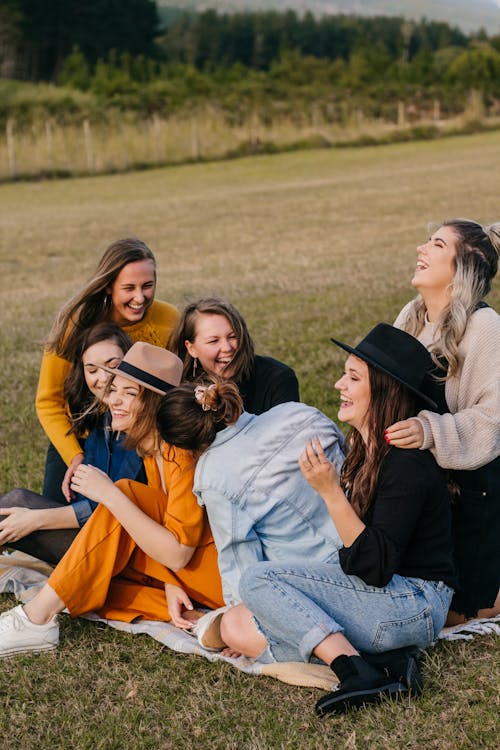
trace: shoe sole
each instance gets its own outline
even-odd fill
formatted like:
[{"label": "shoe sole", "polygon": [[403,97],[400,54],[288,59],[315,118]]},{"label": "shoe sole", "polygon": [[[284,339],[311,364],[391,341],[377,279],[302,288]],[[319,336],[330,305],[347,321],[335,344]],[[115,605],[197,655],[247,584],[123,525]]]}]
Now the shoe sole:
[{"label": "shoe sole", "polygon": [[58,644],[48,644],[48,645],[33,647],[22,647],[11,649],[8,651],[4,651],[0,652],[0,658],[5,658],[19,654],[27,653],[31,653],[35,655],[39,653],[56,649],[58,646]]},{"label": "shoe sole", "polygon": [[409,694],[408,688],[401,683],[397,682],[382,687],[371,690],[355,691],[338,695],[334,692],[318,701],[315,707],[316,714],[321,717],[333,712],[340,713],[344,713],[353,708],[359,708],[366,704],[371,704],[379,702],[384,697],[399,699]]}]

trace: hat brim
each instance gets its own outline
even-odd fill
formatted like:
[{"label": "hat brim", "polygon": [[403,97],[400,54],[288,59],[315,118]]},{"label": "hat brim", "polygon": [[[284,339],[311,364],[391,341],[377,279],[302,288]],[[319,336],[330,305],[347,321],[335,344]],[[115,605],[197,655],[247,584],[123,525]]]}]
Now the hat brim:
[{"label": "hat brim", "polygon": [[400,383],[417,396],[434,410],[438,409],[436,402],[424,393],[410,385],[405,381],[386,368],[382,366],[376,361],[354,347],[348,345],[333,338],[330,338],[330,341],[344,350],[364,361],[368,364],[385,373]]},{"label": "hat brim", "polygon": [[151,375],[145,371],[126,362],[122,362],[115,368],[111,368],[102,364],[100,367],[104,370],[112,375],[119,375],[148,389],[160,395],[164,395],[176,385],[167,382]]}]

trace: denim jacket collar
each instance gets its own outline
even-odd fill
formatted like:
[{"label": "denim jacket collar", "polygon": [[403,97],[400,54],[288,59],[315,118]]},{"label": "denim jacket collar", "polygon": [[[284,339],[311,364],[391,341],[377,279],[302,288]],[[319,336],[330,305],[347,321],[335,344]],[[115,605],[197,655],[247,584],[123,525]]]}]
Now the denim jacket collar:
[{"label": "denim jacket collar", "polygon": [[233,438],[245,428],[255,417],[255,415],[245,412],[243,412],[234,424],[228,426],[216,434],[215,439],[208,449],[224,444]]}]

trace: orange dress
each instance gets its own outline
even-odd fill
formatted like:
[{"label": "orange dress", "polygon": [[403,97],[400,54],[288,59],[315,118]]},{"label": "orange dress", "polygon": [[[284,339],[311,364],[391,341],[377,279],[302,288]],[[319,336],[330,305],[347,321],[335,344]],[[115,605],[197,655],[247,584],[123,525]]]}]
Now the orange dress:
[{"label": "orange dress", "polygon": [[149,485],[126,479],[117,482],[117,486],[145,513],[171,532],[181,544],[196,548],[190,562],[181,570],[173,572],[144,553],[107,508],[100,504],[84,526],[50,577],[48,583],[63,601],[73,617],[93,610],[104,618],[132,622],[135,618],[166,621],[170,620],[164,589],[164,583],[173,583],[183,588],[192,600],[210,608],[216,608],[224,604],[215,546],[204,509],[199,506],[192,491],[195,463],[190,453],[168,446],[164,446],[162,466],[167,493],[163,490],[159,471],[154,457],[144,460]]}]

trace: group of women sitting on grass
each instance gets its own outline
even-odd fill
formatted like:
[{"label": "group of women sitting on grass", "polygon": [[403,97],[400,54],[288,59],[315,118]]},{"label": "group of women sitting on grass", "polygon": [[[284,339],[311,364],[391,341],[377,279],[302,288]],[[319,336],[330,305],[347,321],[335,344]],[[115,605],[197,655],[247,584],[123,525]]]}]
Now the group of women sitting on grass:
[{"label": "group of women sitting on grass", "polygon": [[43,495],[17,488],[0,498],[0,544],[25,551],[56,566],[47,583],[32,600],[0,615],[0,656],[55,648],[59,640],[58,613],[67,608],[73,617],[93,610],[105,618],[165,620],[196,635],[202,646],[267,662],[320,660],[332,666],[340,686],[317,702],[318,715],[421,691],[417,652],[433,643],[444,624],[500,613],[498,547],[500,527],[500,316],[484,302],[498,267],[500,223],[486,228],[470,220],[445,221],[419,249],[412,283],[420,295],[401,311],[394,325],[378,324],[355,347],[332,338],[332,343],[348,352],[345,369],[335,385],[340,393],[339,420],[351,426],[345,441],[338,427],[316,408],[300,403],[297,378],[289,366],[256,354],[244,320],[232,305],[221,299],[200,299],[188,305],[180,316],[173,306],[155,300],[156,270],[153,253],[137,239],[120,240],[107,249],[91,282],[59,313],[43,357],[37,400],[38,416],[50,440]]}]

